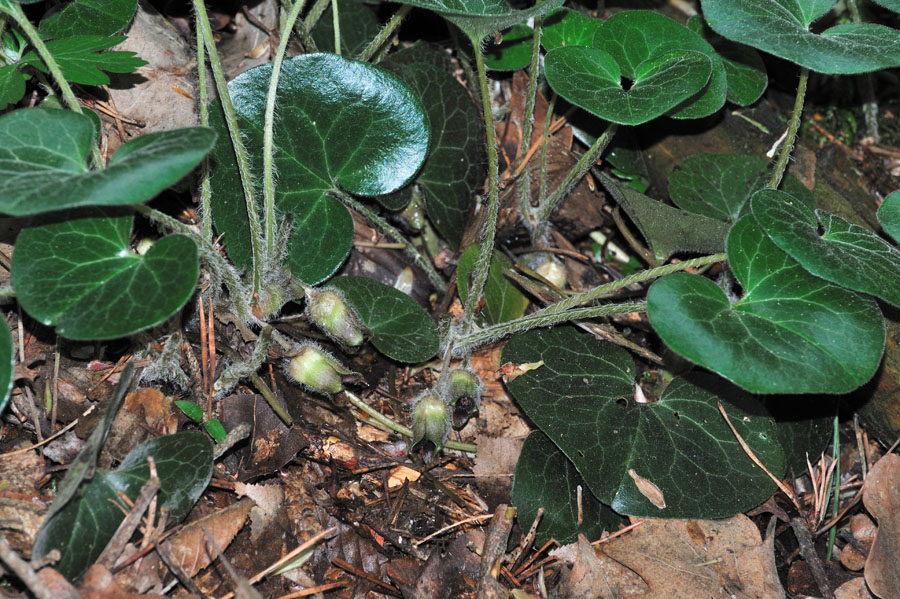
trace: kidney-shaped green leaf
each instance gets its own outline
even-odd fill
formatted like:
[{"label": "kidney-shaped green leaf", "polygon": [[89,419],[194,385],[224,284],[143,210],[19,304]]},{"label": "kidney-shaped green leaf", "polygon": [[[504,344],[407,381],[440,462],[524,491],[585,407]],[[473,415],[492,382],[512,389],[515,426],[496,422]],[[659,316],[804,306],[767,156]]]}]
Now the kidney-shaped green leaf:
[{"label": "kidney-shaped green leaf", "polygon": [[530,64],[533,35],[532,28],[524,24],[520,24],[502,32],[502,40],[498,43],[489,41],[485,49],[485,64],[488,69],[500,71],[512,71],[520,69]]},{"label": "kidney-shaped green leaf", "polygon": [[29,227],[21,232],[16,243],[11,270],[13,284],[22,307],[32,316],[47,325],[55,325],[60,335],[73,339],[99,339],[121,337],[160,323],[184,305],[194,290],[199,274],[197,247],[192,239],[181,235],[167,236],[156,242],[143,257],[131,252],[129,241],[133,216],[113,216],[95,211],[88,216]]},{"label": "kidney-shaped green leaf", "polygon": [[558,47],[567,46],[591,46],[594,34],[603,22],[598,19],[593,19],[586,15],[570,9],[563,8],[554,11],[546,16],[542,22],[541,44],[544,49],[548,51]]},{"label": "kidney-shaped green leaf", "polygon": [[[600,538],[604,530],[610,531],[616,529],[622,518],[595,498],[574,465],[542,431],[533,431],[525,440],[516,466],[511,493],[512,504],[516,507],[520,524],[524,529],[533,522],[541,506],[545,510],[537,530],[536,543],[541,546],[552,538],[562,545],[573,542],[579,533],[590,539]],[[578,503],[578,486],[582,488],[581,506]]]},{"label": "kidney-shaped green leaf", "polygon": [[605,120],[626,125],[637,125],[653,119],[675,108],[699,92],[709,80],[710,62],[705,54],[693,51],[676,51],[648,59],[641,63],[633,73],[634,83],[627,91],[623,86],[620,66],[611,55],[601,49],[579,46],[565,46],[551,50],[545,57],[545,72],[548,82],[555,92],[570,102]]},{"label": "kidney-shaped green leaf", "polygon": [[9,396],[13,383],[14,361],[14,351],[12,339],[8,325],[0,326],[0,414],[2,414]]},{"label": "kidney-shaped green leaf", "polygon": [[[751,198],[752,213],[763,230],[781,249],[789,254],[811,273],[848,288],[874,295],[896,306],[900,306],[900,251],[876,234],[863,227],[854,224],[823,210],[811,210],[783,191],[761,190]],[[820,225],[823,232],[819,234]]]},{"label": "kidney-shaped green leaf", "polygon": [[882,25],[866,23],[847,23],[838,25],[816,34],[809,30],[810,24],[833,6],[833,0],[702,0],[703,14],[713,30],[726,38],[755,47],[817,72],[833,74],[850,74],[868,72],[900,65],[900,32]]},{"label": "kidney-shaped green leaf", "polygon": [[363,323],[372,333],[372,343],[380,351],[389,357],[402,362],[420,362],[431,358],[439,350],[439,340],[436,328],[430,316],[409,296],[394,288],[365,277],[345,276],[336,278],[329,282],[329,286],[339,289],[358,315]]},{"label": "kidney-shaped green leaf", "polygon": [[895,191],[886,197],[877,212],[877,217],[884,231],[896,241],[900,241],[900,191]]},{"label": "kidney-shaped green leaf", "polygon": [[23,98],[26,92],[26,84],[28,77],[19,71],[17,65],[12,64],[0,66],[0,110],[4,110],[8,105],[17,103]]},{"label": "kidney-shaped green leaf", "polygon": [[64,110],[30,108],[17,110],[0,117],[0,177],[3,181],[3,192],[0,196],[0,212],[18,216],[35,214],[80,206],[133,204],[148,200],[189,173],[212,148],[215,138],[215,131],[199,127],[145,134],[123,145],[114,155],[105,169],[89,170],[86,163],[95,139],[95,128],[89,117]]},{"label": "kidney-shaped green leaf", "polygon": [[[668,183],[670,198],[678,207],[686,211],[729,222],[735,222],[741,216],[749,212],[749,200],[752,195],[765,187],[770,176],[769,160],[746,155],[701,153],[689,157],[677,164],[670,175]],[[811,208],[815,208],[815,199],[812,193],[793,176],[789,175],[784,178],[783,189]]]},{"label": "kidney-shaped green leaf", "polygon": [[[329,54],[300,55],[284,62],[278,86],[275,131],[275,168],[277,175],[276,207],[281,214],[293,214],[294,218],[288,263],[296,277],[311,285],[331,276],[349,253],[354,228],[348,210],[327,192],[340,188],[358,195],[372,197],[392,192],[408,182],[422,165],[429,145],[430,125],[420,101],[402,81],[381,68]],[[214,221],[219,231],[225,233],[228,254],[240,268],[251,265],[251,242],[245,202],[232,148],[217,100],[210,110],[210,124],[222,133],[213,153],[216,163],[211,181]],[[261,174],[265,100],[272,67],[267,64],[246,71],[228,83],[253,171]]]},{"label": "kidney-shaped green leaf", "polygon": [[42,557],[54,548],[60,551],[62,557],[56,565],[57,570],[71,580],[78,578],[97,559],[123,519],[128,507],[124,505],[119,492],[134,500],[149,477],[149,468],[146,457],[153,456],[160,484],[158,495],[159,507],[168,509],[168,523],[173,526],[185,517],[208,484],[212,471],[212,444],[203,432],[192,431],[157,437],[137,446],[115,471],[98,470],[79,496],[67,504],[65,508],[42,525],[34,544],[33,555]]},{"label": "kidney-shaped green leaf", "polygon": [[430,10],[440,14],[458,27],[477,44],[490,33],[512,27],[538,15],[544,14],[561,6],[565,0],[545,0],[527,9],[515,10],[504,0],[403,0],[402,3]]},{"label": "kidney-shaped green leaf", "polygon": [[653,327],[667,345],[686,358],[715,372],[754,393],[844,393],[852,390],[869,380],[879,364],[885,342],[884,321],[876,303],[872,300],[813,276],[774,244],[748,214],[733,226],[727,240],[729,264],[743,290],[743,298],[732,303],[721,288],[707,278],[678,272],[653,283],[648,293],[648,314]]},{"label": "kidney-shaped green leaf", "polygon": [[[680,378],[672,382],[658,401],[646,404],[634,401],[634,365],[626,351],[568,327],[552,330],[533,331],[512,338],[502,351],[503,362],[544,362],[506,384],[527,415],[570,459],[598,499],[625,515],[673,518],[708,518],[727,517],[758,504],[771,494],[773,486],[766,474],[749,459],[717,410],[717,397]],[[750,405],[742,406],[722,401],[732,422],[758,458],[772,471],[780,474],[784,466],[782,451],[776,440],[774,421]]]},{"label": "kidney-shaped green leaf", "polygon": [[422,187],[428,217],[441,235],[457,247],[460,243],[473,201],[484,179],[485,149],[481,110],[476,107],[468,91],[455,79],[452,62],[446,52],[436,46],[420,43],[390,54],[380,65],[401,77],[420,97],[432,125],[432,138],[425,164],[416,178],[416,183]]},{"label": "kidney-shaped green leaf", "polygon": [[59,10],[41,20],[39,31],[45,39],[68,37],[79,35],[101,35],[106,36],[115,34],[121,31],[130,23],[136,8],[137,0],[74,0],[67,3]]}]

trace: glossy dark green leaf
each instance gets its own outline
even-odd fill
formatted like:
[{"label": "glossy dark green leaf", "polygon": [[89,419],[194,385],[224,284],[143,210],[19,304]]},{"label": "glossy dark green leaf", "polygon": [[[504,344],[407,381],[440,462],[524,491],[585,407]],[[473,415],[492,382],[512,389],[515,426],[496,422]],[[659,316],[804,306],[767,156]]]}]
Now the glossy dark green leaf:
[{"label": "glossy dark green leaf", "polygon": [[709,28],[701,16],[696,15],[688,20],[687,27],[704,37],[713,47],[722,60],[725,69],[727,85],[726,99],[730,102],[742,106],[747,106],[759,99],[767,87],[768,79],[765,64],[757,51],[749,46],[733,42],[718,35]]},{"label": "glossy dark green leaf", "polygon": [[533,35],[532,28],[522,23],[502,32],[502,41],[498,44],[493,40],[489,40],[485,48],[485,64],[488,69],[499,71],[512,71],[520,69],[530,64]]},{"label": "glossy dark green leaf", "polygon": [[389,357],[402,362],[419,362],[427,360],[436,354],[439,347],[439,340],[436,328],[430,316],[409,296],[396,289],[369,278],[349,276],[335,278],[329,282],[329,287],[334,287],[342,291],[346,300],[354,309],[362,322],[372,333],[372,343],[380,351]]},{"label": "glossy dark green leaf", "polygon": [[603,50],[579,46],[565,46],[549,51],[545,57],[545,71],[548,82],[555,92],[570,102],[605,120],[621,124],[636,125],[649,121],[674,109],[700,91],[709,79],[710,63],[706,55],[699,52],[673,52],[645,60],[633,75],[635,83],[626,91],[622,85],[622,72],[614,58]]},{"label": "glossy dark green leaf", "polygon": [[437,231],[456,247],[460,243],[475,196],[483,183],[486,158],[481,111],[475,106],[468,91],[455,79],[451,59],[440,47],[419,43],[389,55],[380,65],[402,78],[419,95],[432,125],[432,138],[425,164],[414,182],[422,188],[426,212]]},{"label": "glossy dark green leaf", "polygon": [[88,215],[50,222],[25,228],[19,235],[13,256],[11,273],[18,300],[29,314],[44,324],[55,326],[59,335],[72,339],[103,339],[121,337],[161,323],[184,305],[194,291],[199,272],[197,248],[193,240],[185,236],[171,235],[158,240],[143,257],[132,252],[129,243],[133,218],[94,211]]},{"label": "glossy dark green leaf", "polygon": [[[294,218],[288,263],[294,276],[311,285],[329,278],[348,255],[353,237],[353,222],[345,206],[327,194],[336,187],[363,196],[373,197],[395,191],[415,176],[427,153],[430,131],[428,118],[417,97],[405,84],[382,68],[328,54],[314,54],[295,57],[284,62],[279,82],[275,129],[276,207],[281,214],[292,213]],[[215,166],[212,179],[213,215],[217,229],[226,234],[228,254],[240,268],[251,265],[250,233],[240,180],[219,104],[215,101],[210,110],[210,124],[222,134],[214,150]],[[266,64],[244,72],[228,84],[254,173],[262,173],[262,147],[265,100],[272,66]],[[256,189],[261,203],[262,189]]]},{"label": "glossy dark green leaf", "polygon": [[16,65],[5,65],[0,68],[0,110],[4,109],[11,104],[19,102],[25,96],[27,76],[20,72]]},{"label": "glossy dark green leaf", "polygon": [[830,444],[833,438],[834,416],[841,398],[834,397],[823,399],[819,397],[794,397],[790,398],[774,397],[765,402],[776,421],[778,438],[785,454],[787,473],[799,475],[807,472],[807,459],[814,464]]},{"label": "glossy dark green leaf", "polygon": [[[766,186],[770,177],[770,162],[764,159],[746,155],[700,153],[690,156],[676,165],[669,177],[669,192],[672,202],[685,211],[729,222],[733,222],[750,211],[749,200],[752,195]],[[793,176],[789,175],[783,179],[782,188],[810,208],[815,208],[815,196]]]},{"label": "glossy dark green leaf", "polygon": [[593,36],[602,23],[599,19],[594,19],[570,9],[563,8],[554,11],[545,17],[542,25],[541,44],[544,49],[548,51],[561,46],[592,46]]},{"label": "glossy dark green leaf", "polygon": [[884,231],[896,241],[900,241],[900,191],[895,191],[886,197],[877,212],[877,217]]},{"label": "glossy dark green leaf", "polygon": [[[567,327],[558,329],[533,331],[512,338],[503,349],[502,362],[544,364],[509,381],[507,386],[529,418],[564,452],[581,474],[595,496],[621,514],[645,517],[684,518],[723,518],[755,506],[770,495],[774,487],[767,475],[750,460],[717,410],[717,401],[721,401],[739,433],[762,462],[778,476],[784,469],[783,454],[776,440],[774,421],[760,410],[757,404],[740,405],[720,399],[683,379],[674,379],[656,402],[641,404],[634,400],[634,366],[627,351]],[[660,491],[665,506],[656,505],[638,488],[638,479],[650,482]]]},{"label": "glossy dark green leaf", "polygon": [[61,9],[42,19],[39,30],[44,39],[49,39],[75,36],[80,35],[97,35],[106,36],[115,34],[125,29],[131,21],[137,5],[137,0],[72,0],[64,5]]},{"label": "glossy dark green leaf", "polygon": [[32,554],[40,557],[57,548],[61,553],[61,559],[55,566],[58,571],[71,580],[77,579],[98,557],[128,510],[117,493],[124,493],[129,499],[134,500],[149,477],[148,455],[154,458],[160,483],[158,495],[159,508],[168,510],[168,524],[176,524],[185,517],[208,484],[212,471],[212,445],[206,435],[200,432],[184,432],[154,438],[136,447],[115,471],[98,470],[79,496],[52,518],[45,521],[37,536]]},{"label": "glossy dark green leaf", "polygon": [[[499,252],[495,251],[492,258],[487,279],[484,290],[484,305],[480,314],[480,319],[487,324],[495,324],[512,320],[521,317],[528,304],[528,298],[503,274],[512,268],[512,263],[506,256]],[[480,252],[480,244],[473,244],[460,256],[457,267],[457,288],[462,301],[466,302],[470,285],[470,279]]]},{"label": "glossy dark green leaf", "polygon": [[900,251],[876,234],[826,211],[810,209],[782,191],[761,190],[751,198],[751,207],[754,218],[778,247],[789,254],[812,274],[851,289],[874,295],[896,306],[900,306]]},{"label": "glossy dark green leaf", "polygon": [[187,417],[196,422],[203,422],[203,410],[197,403],[187,400],[179,400],[174,402],[175,404]]},{"label": "glossy dark green leaf", "polygon": [[503,30],[522,23],[535,16],[541,15],[558,8],[563,4],[564,0],[545,0],[527,9],[515,10],[504,0],[404,0],[402,3],[430,10],[439,14],[457,26],[476,42],[481,40],[493,32]]},{"label": "glossy dark green leaf", "polygon": [[900,32],[882,25],[867,23],[843,23],[816,34],[810,31],[810,25],[834,5],[830,0],[748,0],[737,2],[730,0],[702,0],[703,14],[712,29],[727,39],[752,46],[818,72],[833,74],[850,74],[868,72],[900,65]]},{"label": "glossy dark green leaf", "polygon": [[[87,85],[109,85],[110,79],[103,71],[115,73],[129,73],[147,64],[133,52],[121,51],[101,52],[124,41],[124,36],[79,35],[46,42],[47,48],[59,65],[66,79],[71,82]],[[35,51],[29,51],[22,59],[22,64],[29,64],[47,74],[48,69]]]},{"label": "glossy dark green leaf", "polygon": [[[342,55],[348,57],[356,57],[378,33],[380,29],[379,22],[371,8],[358,0],[340,0],[338,5],[339,9],[341,44]],[[334,52],[334,43],[333,14],[330,4],[310,33],[320,51]]]},{"label": "glossy dark green leaf", "polygon": [[676,252],[685,251],[704,253],[715,253],[723,251],[729,226],[722,222],[708,217],[679,210],[648,197],[625,185],[621,185],[609,176],[601,173],[601,181],[604,187],[608,191],[641,231],[656,259],[661,262],[667,259]]},{"label": "glossy dark green leaf", "polygon": [[[599,539],[604,530],[614,531],[622,521],[621,517],[595,498],[574,465],[556,445],[541,431],[533,431],[525,440],[516,466],[511,493],[512,504],[517,508],[517,516],[523,529],[527,528],[534,520],[540,507],[545,510],[538,527],[535,543],[540,546],[552,539],[561,544],[573,543],[579,533],[590,539]],[[582,489],[581,511],[582,523],[578,524],[578,486]]]},{"label": "glossy dark green leaf", "polygon": [[36,214],[80,206],[133,204],[148,200],[189,173],[212,148],[215,138],[213,130],[198,127],[151,133],[136,138],[123,145],[112,157],[107,168],[99,170],[89,170],[87,160],[95,140],[95,127],[90,117],[65,110],[30,108],[17,110],[0,117],[0,177],[3,181],[3,193],[0,197],[0,212],[18,216]]},{"label": "glossy dark green leaf", "polygon": [[730,231],[727,243],[729,265],[743,290],[743,296],[734,302],[712,281],[697,275],[678,273],[661,278],[652,285],[648,293],[648,315],[655,330],[667,345],[682,356],[713,371],[754,393],[845,393],[868,381],[879,365],[885,342],[884,321],[876,303],[872,300],[813,276],[774,244],[749,215],[737,221]]},{"label": "glossy dark green leaf", "polygon": [[3,412],[13,385],[13,378],[15,357],[12,339],[8,325],[0,326],[0,415]]}]

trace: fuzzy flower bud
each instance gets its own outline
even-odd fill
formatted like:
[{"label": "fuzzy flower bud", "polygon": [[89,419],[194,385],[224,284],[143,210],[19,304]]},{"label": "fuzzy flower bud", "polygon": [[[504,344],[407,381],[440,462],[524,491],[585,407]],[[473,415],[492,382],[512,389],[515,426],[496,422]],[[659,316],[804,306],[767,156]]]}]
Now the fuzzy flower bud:
[{"label": "fuzzy flower bud", "polygon": [[458,430],[464,427],[466,423],[479,409],[483,386],[481,379],[471,369],[459,368],[451,371],[444,387],[444,397],[452,411],[452,420],[453,428]]},{"label": "fuzzy flower bud", "polygon": [[316,344],[308,343],[301,346],[297,355],[290,359],[285,366],[285,373],[288,379],[295,383],[300,384],[309,390],[327,395],[331,395],[341,392],[343,388],[342,376],[353,373],[344,367],[332,356]]},{"label": "fuzzy flower bud", "polygon": [[342,293],[335,289],[308,289],[306,296],[306,311],[308,318],[330,337],[343,344],[353,347],[361,345],[364,339],[364,328],[357,317],[344,298]]},{"label": "fuzzy flower bud", "polygon": [[412,414],[413,448],[423,441],[428,441],[433,444],[436,452],[442,449],[450,431],[451,418],[449,408],[438,395],[430,391],[426,392],[415,400],[411,408]]}]

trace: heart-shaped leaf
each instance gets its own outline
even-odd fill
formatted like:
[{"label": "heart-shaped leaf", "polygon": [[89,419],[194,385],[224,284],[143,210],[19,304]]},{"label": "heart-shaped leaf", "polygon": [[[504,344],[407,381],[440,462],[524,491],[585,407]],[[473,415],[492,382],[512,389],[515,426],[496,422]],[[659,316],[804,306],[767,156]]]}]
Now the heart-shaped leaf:
[{"label": "heart-shaped leaf", "polygon": [[3,181],[3,193],[0,197],[0,211],[15,216],[30,215],[80,206],[133,204],[148,200],[189,173],[212,148],[216,132],[200,127],[152,133],[141,136],[123,145],[114,155],[105,169],[89,170],[86,163],[95,139],[95,127],[89,117],[64,110],[30,108],[17,110],[0,117],[0,177]]},{"label": "heart-shaped leaf", "polygon": [[[851,289],[874,295],[896,306],[900,306],[900,251],[876,234],[861,226],[850,223],[835,215],[822,210],[811,210],[786,193],[772,190],[761,190],[751,198],[752,214],[762,228],[778,247],[789,254],[812,274]],[[820,236],[818,229],[821,226],[823,232]]]},{"label": "heart-shaped leaf", "polygon": [[[669,177],[669,192],[672,202],[685,211],[733,223],[749,211],[749,200],[752,195],[766,186],[770,177],[769,161],[752,156],[742,155],[701,153],[689,157],[676,165]],[[783,181],[782,188],[810,208],[815,208],[815,196],[795,178],[789,174]]]},{"label": "heart-shaped leaf", "polygon": [[541,41],[542,47],[548,51],[558,47],[567,46],[592,46],[594,35],[602,23],[599,19],[593,19],[574,10],[563,8],[552,12],[546,16],[542,24]]},{"label": "heart-shaped leaf", "polygon": [[69,37],[80,35],[96,35],[107,36],[115,34],[121,31],[130,23],[136,8],[137,0],[74,0],[65,4],[62,9],[42,19],[39,30],[43,38],[47,39]]},{"label": "heart-shaped leaf", "polygon": [[12,339],[8,325],[0,326],[0,414],[2,414],[8,399],[13,383],[14,361],[14,351]]},{"label": "heart-shaped leaf", "polygon": [[8,105],[17,103],[24,97],[26,90],[26,82],[28,77],[19,71],[16,65],[11,65],[0,66],[0,110],[4,110]]},{"label": "heart-shaped leaf", "polygon": [[720,221],[674,208],[648,197],[625,185],[621,185],[606,174],[601,173],[601,182],[605,188],[639,228],[647,241],[655,259],[660,262],[667,260],[671,255],[679,251],[710,253],[722,252],[729,227]]},{"label": "heart-shaped leaf", "polygon": [[838,25],[816,34],[809,30],[810,25],[835,4],[830,0],[744,0],[737,2],[730,0],[702,0],[703,14],[712,29],[728,39],[755,47],[814,71],[832,74],[850,74],[868,72],[900,65],[900,32],[882,25],[866,23],[847,23]]},{"label": "heart-shaped leaf", "polygon": [[896,241],[900,241],[900,191],[895,191],[887,196],[877,211],[877,217],[882,226],[883,230]]},{"label": "heart-shaped leaf", "polygon": [[[51,41],[45,44],[47,49],[53,56],[61,69],[66,80],[76,83],[88,85],[109,85],[110,79],[103,71],[115,73],[129,73],[148,63],[137,57],[134,52],[124,51],[101,52],[122,43],[127,37],[122,36],[79,35]],[[31,51],[23,56],[21,63],[30,65],[47,74],[49,70],[35,51]]]},{"label": "heart-shaped leaf", "polygon": [[[528,299],[504,274],[513,267],[511,261],[502,254],[495,251],[492,257],[488,275],[484,290],[484,306],[480,314],[484,322],[491,324],[509,321],[522,316],[528,304]],[[473,244],[460,256],[457,267],[457,286],[461,300],[465,303],[467,301],[470,279],[480,252],[480,244]]]},{"label": "heart-shaped leaf", "polygon": [[439,348],[439,339],[436,328],[430,316],[409,296],[394,288],[365,277],[344,276],[335,278],[328,285],[342,291],[346,300],[356,312],[362,322],[372,333],[372,343],[380,351],[389,357],[402,362],[422,362],[434,356]]},{"label": "heart-shaped leaf", "polygon": [[748,46],[732,42],[717,35],[707,26],[701,16],[696,15],[688,20],[687,27],[693,31],[699,34],[711,44],[723,62],[727,83],[727,89],[726,100],[741,106],[747,106],[757,101],[767,87],[768,80],[765,64],[757,51]]},{"label": "heart-shaped leaf", "polygon": [[156,242],[143,257],[132,253],[129,243],[133,217],[93,211],[87,216],[58,221],[26,228],[18,236],[12,262],[11,273],[18,300],[28,313],[44,324],[56,326],[58,334],[71,339],[104,339],[124,336],[160,323],[181,308],[193,293],[199,274],[197,247],[189,237],[178,235],[165,237]]},{"label": "heart-shaped leaf", "polygon": [[520,69],[530,64],[533,36],[534,32],[530,26],[520,24],[502,32],[502,39],[499,43],[489,42],[485,49],[484,63],[488,69],[499,71],[512,71]]},{"label": "heart-shaped leaf", "polygon": [[869,380],[879,364],[885,343],[883,317],[874,301],[811,275],[766,236],[749,214],[732,226],[727,242],[729,264],[744,293],[740,300],[732,302],[721,288],[708,279],[695,275],[676,273],[657,280],[648,291],[648,314],[653,327],[667,345],[682,356],[715,372],[754,393],[841,393],[851,391]]},{"label": "heart-shaped leaf", "polygon": [[[533,431],[525,440],[516,466],[511,493],[512,504],[516,506],[520,525],[524,528],[533,522],[541,506],[545,510],[537,530],[536,543],[542,545],[552,539],[561,544],[572,543],[580,533],[589,538],[599,538],[604,530],[615,530],[622,521],[621,517],[596,499],[573,464],[542,431]],[[581,487],[581,523],[579,523],[578,487]]]},{"label": "heart-shaped leaf", "polygon": [[692,51],[677,51],[644,60],[633,73],[634,84],[628,90],[624,89],[621,81],[623,74],[615,59],[602,49],[577,46],[563,46],[550,51],[545,57],[545,72],[548,82],[555,92],[570,102],[605,120],[628,125],[637,125],[651,120],[675,108],[699,92],[709,80],[710,62],[706,55]]},{"label": "heart-shaped leaf", "polygon": [[60,550],[61,558],[55,567],[58,571],[71,580],[78,578],[99,556],[128,511],[119,493],[134,501],[149,476],[149,468],[146,457],[153,456],[161,486],[158,493],[159,509],[168,508],[168,524],[176,524],[186,516],[209,482],[212,471],[212,444],[203,432],[192,431],[157,437],[136,447],[115,471],[98,470],[79,496],[66,505],[64,509],[43,524],[38,534],[32,551],[34,556],[43,556],[53,549]]},{"label": "heart-shaped leaf", "polygon": [[432,125],[433,134],[425,164],[416,178],[416,184],[421,186],[428,216],[438,232],[455,246],[460,244],[474,198],[484,179],[484,165],[486,161],[481,111],[474,104],[469,93],[454,77],[452,63],[446,52],[436,46],[419,43],[389,55],[380,65],[399,76],[419,95]]},{"label": "heart-shaped leaf", "polygon": [[[428,147],[430,127],[422,105],[413,92],[395,76],[378,67],[328,54],[309,54],[284,61],[276,100],[278,109],[275,127],[275,169],[278,175],[275,203],[279,213],[295,215],[288,262],[294,276],[311,285],[329,278],[350,252],[354,227],[348,210],[327,192],[339,188],[368,198],[390,193],[407,183],[422,165]],[[251,241],[244,197],[233,153],[217,101],[210,109],[211,126],[223,133],[213,153],[217,163],[211,179],[215,225],[225,236],[228,254],[239,268],[251,265]],[[228,84],[254,172],[261,173],[265,101],[271,69],[268,64],[245,71]]]},{"label": "heart-shaped leaf", "polygon": [[[509,381],[507,386],[527,415],[565,454],[577,468],[596,497],[622,515],[674,518],[717,518],[732,515],[756,505],[771,494],[773,486],[767,475],[750,460],[717,410],[718,397],[682,379],[673,380],[658,401],[647,403],[634,402],[634,366],[629,355],[623,349],[568,328],[534,331],[513,337],[503,349],[502,362],[544,364]],[[762,412],[757,404],[740,405],[722,400],[725,409],[739,433],[759,459],[777,476],[784,468],[782,451],[776,440],[774,421]]]},{"label": "heart-shaped leaf", "polygon": [[427,9],[440,14],[459,28],[476,43],[493,32],[503,30],[524,22],[533,17],[549,12],[562,6],[565,0],[545,0],[527,9],[515,10],[504,0],[404,0],[400,3]]}]

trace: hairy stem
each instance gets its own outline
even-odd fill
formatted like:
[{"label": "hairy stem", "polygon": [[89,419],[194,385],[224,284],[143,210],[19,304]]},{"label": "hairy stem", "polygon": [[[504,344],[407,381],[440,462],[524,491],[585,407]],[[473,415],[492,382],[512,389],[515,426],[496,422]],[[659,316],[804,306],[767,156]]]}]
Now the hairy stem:
[{"label": "hairy stem", "polygon": [[771,178],[767,186],[768,189],[778,189],[788,164],[800,125],[809,74],[809,68],[802,67],[800,73],[794,105],[791,115],[785,141],[784,142],[777,162]]},{"label": "hairy stem", "polygon": [[376,36],[363,50],[356,59],[362,61],[367,61],[375,55],[375,54],[390,37],[399,26],[407,15],[412,10],[412,5],[402,5],[379,32]]},{"label": "hairy stem", "polygon": [[334,53],[339,56],[341,56],[341,41],[340,26],[338,2],[334,0],[331,5],[332,7],[332,18],[334,38]]},{"label": "hairy stem", "polygon": [[488,161],[488,184],[487,211],[479,256],[474,268],[472,281],[464,308],[463,334],[470,333],[474,325],[475,308],[481,300],[488,275],[494,247],[499,206],[498,156],[488,81],[483,57],[478,39],[470,37],[476,61],[476,71],[480,89],[485,125]]},{"label": "hairy stem", "polygon": [[612,140],[618,128],[617,124],[613,123],[598,137],[585,154],[581,157],[554,191],[548,198],[542,199],[535,216],[535,225],[532,231],[532,241],[534,245],[538,246],[544,243],[550,216],[561,200],[571,189],[594,165]]},{"label": "hairy stem", "polygon": [[[406,437],[412,440],[413,435],[412,430],[395,422],[371,407],[358,397],[349,391],[345,390],[343,394],[353,406],[361,410],[376,421],[389,429]],[[478,446],[448,440],[444,445],[445,448],[471,453],[476,453]]]},{"label": "hairy stem", "polygon": [[424,271],[435,288],[445,293],[449,286],[442,276],[437,271],[430,260],[421,254],[418,250],[403,234],[370,208],[343,191],[333,189],[330,194],[348,207],[360,213],[374,223],[376,227],[393,240],[404,245],[404,250],[411,260]]},{"label": "hairy stem", "polygon": [[599,299],[626,287],[630,285],[658,278],[676,272],[688,269],[726,260],[726,254],[720,253],[666,265],[642,271],[604,285],[582,292],[550,305],[534,313],[533,316],[565,313],[582,304]]},{"label": "hairy stem", "polygon": [[307,32],[311,32],[326,9],[332,0],[316,0],[303,22],[304,27]]},{"label": "hairy stem", "polygon": [[276,233],[274,166],[274,125],[276,97],[281,68],[290,38],[290,34],[305,4],[305,0],[297,0],[292,6],[288,15],[281,28],[280,39],[272,65],[272,72],[267,93],[264,117],[263,142],[263,189],[264,199],[266,255],[269,260],[273,259]]},{"label": "hairy stem", "polygon": [[533,328],[550,326],[564,322],[606,316],[614,314],[646,311],[646,302],[636,302],[634,303],[611,304],[582,308],[578,308],[556,313],[541,311],[510,321],[493,325],[471,333],[460,336],[455,339],[454,350],[459,353],[468,352],[480,346]]},{"label": "hairy stem", "polygon": [[203,0],[193,0],[196,27],[201,30],[206,52],[215,82],[225,121],[231,141],[244,194],[251,237],[252,259],[252,290],[254,294],[259,292],[261,284],[261,277],[265,267],[263,240],[263,232],[261,227],[250,168],[250,161],[241,137],[236,112],[229,93],[217,51]]},{"label": "hairy stem", "polygon": [[[197,61],[197,67],[199,98],[199,107],[200,126],[209,127],[208,97],[206,67],[206,55],[205,44],[201,29],[197,26],[196,31]],[[202,232],[204,239],[212,240],[212,221],[209,160],[206,156],[201,164],[200,198],[201,202],[201,212]]]},{"label": "hairy stem", "polygon": [[[532,51],[527,92],[522,125],[522,136],[519,154],[520,160],[524,160],[531,146],[531,142],[534,118],[534,109],[537,92],[537,83],[539,72],[540,45],[541,27],[542,21],[540,16],[534,18],[534,31],[532,43]],[[531,210],[531,188],[530,172],[527,167],[522,171],[518,184],[520,215],[527,215]]]},{"label": "hairy stem", "polygon": [[[57,61],[44,43],[40,35],[28,19],[18,2],[0,3],[0,11],[10,16],[33,47],[47,68],[57,86],[60,90],[63,99],[70,110],[79,114],[83,112],[80,104]],[[95,168],[103,168],[104,164],[99,148],[96,144],[92,144],[92,160]]]}]

